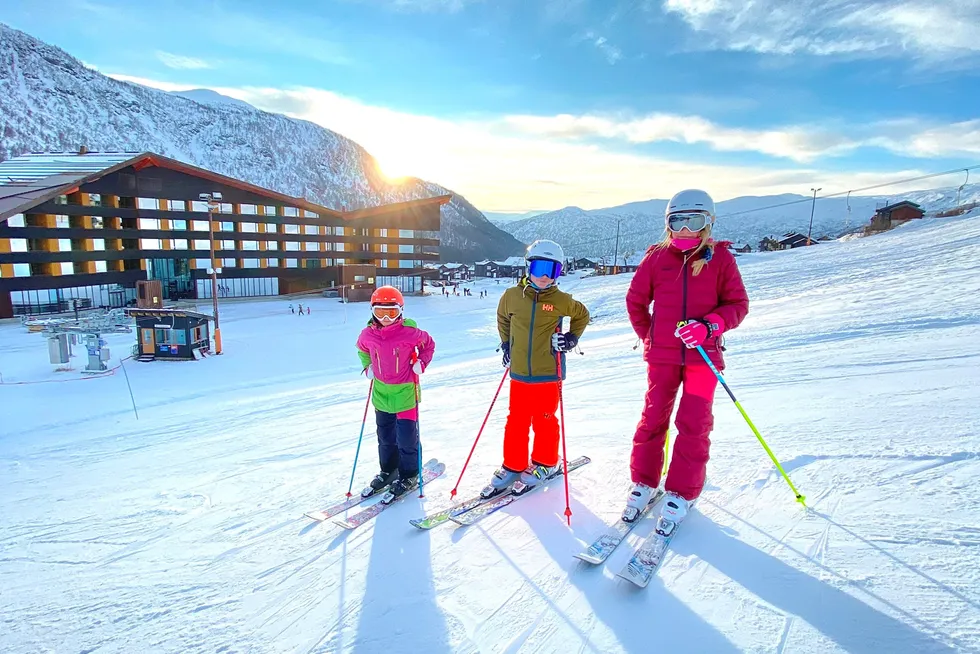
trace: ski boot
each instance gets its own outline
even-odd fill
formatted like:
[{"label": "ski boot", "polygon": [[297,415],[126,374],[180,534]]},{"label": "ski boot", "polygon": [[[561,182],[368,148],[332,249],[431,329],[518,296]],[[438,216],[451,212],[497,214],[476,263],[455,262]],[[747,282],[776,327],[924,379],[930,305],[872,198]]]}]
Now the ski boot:
[{"label": "ski boot", "polygon": [[647,506],[655,492],[655,488],[638,482],[630,492],[622,516],[624,522],[631,523],[635,521]]},{"label": "ski boot", "polygon": [[664,503],[661,509],[661,521],[669,522],[676,525],[683,521],[687,514],[691,502],[672,492],[667,492]]},{"label": "ski boot", "polygon": [[494,474],[491,479],[490,483],[481,490],[480,495],[483,499],[488,499],[504,492],[510,488],[519,478],[521,473],[511,471],[501,466]]},{"label": "ski boot", "polygon": [[398,475],[397,471],[393,471],[389,472],[381,471],[370,481],[369,485],[362,490],[361,496],[365,498],[369,497],[380,491],[393,482]]},{"label": "ski boot", "polygon": [[532,463],[521,475],[519,481],[515,483],[512,489],[512,494],[519,495],[525,493],[533,489],[539,483],[556,473],[560,468],[560,463],[553,466],[546,466]]},{"label": "ski boot", "polygon": [[419,479],[418,473],[412,476],[400,477],[390,485],[388,491],[385,495],[384,500],[390,502],[400,497],[406,493],[418,487]]}]

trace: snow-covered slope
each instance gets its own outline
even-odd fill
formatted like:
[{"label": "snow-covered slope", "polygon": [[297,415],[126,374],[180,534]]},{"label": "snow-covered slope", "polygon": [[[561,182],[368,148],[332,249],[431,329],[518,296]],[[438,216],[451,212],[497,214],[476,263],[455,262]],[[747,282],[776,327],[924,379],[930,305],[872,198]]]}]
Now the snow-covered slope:
[{"label": "snow-covered slope", "polygon": [[[589,305],[594,317],[581,342],[584,356],[570,356],[564,408],[568,454],[594,459],[570,478],[572,525],[565,526],[562,484],[528,496],[473,527],[416,532],[406,521],[445,505],[502,375],[495,324],[496,299],[506,286],[481,281],[489,295],[412,298],[406,311],[437,340],[436,359],[422,377],[421,432],[425,455],[448,463],[445,476],[352,533],[304,519],[303,512],[341,498],[348,487],[367,388],[350,348],[364,320],[363,307],[316,299],[309,317],[290,314],[285,300],[222,303],[223,356],[185,364],[126,364],[140,418],[136,420],[121,369],[112,377],[65,383],[12,384],[82,376],[51,371],[43,337],[14,324],[0,325],[0,517],[0,650],[7,652],[304,652],[559,653],[739,652],[927,654],[980,651],[980,439],[978,435],[980,284],[975,262],[980,216],[913,223],[876,237],[738,259],[752,302],[748,318],[728,339],[726,379],[811,506],[802,510],[723,391],[717,391],[708,486],[656,579],[642,592],[615,578],[635,538],[596,570],[571,558],[621,509],[627,486],[631,436],[643,401],[646,374],[622,305],[630,275],[563,280],[562,286]],[[476,493],[499,463],[508,392],[506,385],[458,489],[463,497]],[[358,489],[377,469],[371,417],[353,483]],[[110,336],[116,363],[136,335]],[[636,537],[650,533],[650,521],[637,525]]]},{"label": "snow-covered slope", "polygon": [[[569,256],[612,256],[616,246],[617,220],[620,230],[619,253],[640,252],[663,236],[663,215],[667,200],[647,200],[605,209],[585,210],[575,207],[568,207],[523,220],[498,224],[521,240],[528,242],[536,238],[550,238],[565,244]],[[755,249],[765,236],[779,236],[792,231],[806,234],[809,227],[811,208],[810,198],[792,194],[771,196],[747,196],[719,202],[716,209],[719,217],[714,232],[717,238],[730,240],[738,244],[751,244]],[[906,193],[894,196],[863,196],[818,198],[813,211],[813,238],[824,236],[837,237],[867,224],[877,208],[889,203],[906,199],[919,203],[929,212],[947,209],[957,205],[957,188],[947,188]],[[980,200],[980,184],[967,185],[959,195],[959,205]]]},{"label": "snow-covered slope", "polygon": [[[111,79],[85,66],[61,50],[0,23],[0,160],[31,151],[73,151],[83,144],[93,151],[152,151],[295,196],[300,196],[333,208],[355,208],[451,193],[438,185],[412,178],[395,185],[381,175],[372,156],[356,143],[316,124],[258,110],[245,103],[217,101],[223,96],[190,92],[190,98]],[[475,260],[519,254],[523,245],[493,225],[462,196],[457,195],[443,208],[442,251],[443,260]]]}]

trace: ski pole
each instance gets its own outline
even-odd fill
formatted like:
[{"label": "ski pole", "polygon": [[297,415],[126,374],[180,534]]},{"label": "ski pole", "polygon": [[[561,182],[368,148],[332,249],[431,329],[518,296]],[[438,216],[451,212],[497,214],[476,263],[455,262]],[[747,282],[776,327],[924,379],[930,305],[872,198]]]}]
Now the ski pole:
[{"label": "ski pole", "polygon": [[[566,442],[563,400],[562,373],[561,352],[556,350],[556,363],[558,382],[558,402],[560,414],[560,432],[562,447],[562,456],[564,472],[564,482],[566,502],[565,515],[569,526],[570,526],[572,512],[570,508]],[[561,318],[556,329],[556,333],[561,333]]]},{"label": "ski pole", "polygon": [[475,448],[491,414],[492,410],[510,370],[510,366],[507,366],[492,400],[489,408],[472,446],[468,456],[465,462],[455,486],[451,491],[451,499],[456,497],[458,486],[474,452]]},{"label": "ski pole", "polygon": [[351,492],[361,444],[365,428],[367,415],[372,396],[373,386],[373,379],[371,379],[369,386],[362,424],[356,450],[354,464],[352,468],[352,473],[348,491],[345,496],[349,499],[352,495]]},{"label": "ski pole", "polygon": [[[416,432],[418,460],[419,499],[424,497],[423,490],[424,482],[423,465],[422,448],[420,436],[419,418],[420,388],[420,379],[418,374],[414,374],[416,405]],[[418,353],[415,349],[412,356],[412,362],[413,366],[418,360]]]},{"label": "ski pole", "polygon": [[751,429],[775,465],[782,476],[796,496],[796,500],[806,508],[805,497],[796,488],[778,460],[733,393],[722,375],[711,361],[704,348],[698,344],[697,349],[719,381],[723,386],[736,407]]}]

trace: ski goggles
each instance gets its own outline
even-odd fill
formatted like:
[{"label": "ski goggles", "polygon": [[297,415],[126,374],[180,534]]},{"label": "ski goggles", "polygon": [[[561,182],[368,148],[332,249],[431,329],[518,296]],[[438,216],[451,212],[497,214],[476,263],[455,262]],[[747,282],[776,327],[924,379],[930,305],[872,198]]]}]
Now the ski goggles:
[{"label": "ski goggles", "polygon": [[529,275],[535,277],[546,277],[550,279],[556,279],[560,276],[562,269],[561,263],[545,259],[534,259],[529,262],[528,267]]},{"label": "ski goggles", "polygon": [[378,321],[385,322],[391,322],[398,319],[402,313],[402,308],[397,305],[374,305],[372,308],[372,314]]},{"label": "ski goggles", "polygon": [[675,232],[679,232],[685,227],[694,232],[702,230],[709,222],[711,218],[710,214],[698,211],[683,211],[671,214],[667,218],[667,226],[670,231]]}]

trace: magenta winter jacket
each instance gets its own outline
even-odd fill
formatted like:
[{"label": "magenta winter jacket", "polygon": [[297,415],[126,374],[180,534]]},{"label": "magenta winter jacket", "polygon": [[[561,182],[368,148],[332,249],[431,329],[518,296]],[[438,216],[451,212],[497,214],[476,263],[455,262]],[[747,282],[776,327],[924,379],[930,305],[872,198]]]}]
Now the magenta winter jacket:
[{"label": "magenta winter jacket", "polygon": [[435,344],[428,332],[418,328],[412,319],[405,319],[383,328],[373,322],[361,332],[357,342],[357,349],[370,361],[376,381],[390,385],[414,383],[414,375],[412,369],[413,353],[417,350],[424,371],[428,366],[434,356]]},{"label": "magenta winter jacket", "polygon": [[[710,315],[709,323],[719,318],[725,332],[737,327],[748,313],[748,297],[733,255],[724,242],[717,242],[709,255],[707,250],[699,252],[690,259],[675,247],[651,247],[639,266],[631,283],[626,298],[627,309],[633,329],[644,344],[644,357],[647,362],[679,365],[704,362],[697,350],[689,350],[674,334],[679,321],[687,319],[703,319]],[[715,365],[722,370],[724,365],[719,336],[715,335],[704,344],[704,348]],[[692,266],[694,258],[709,257],[698,276],[693,275]]]}]

